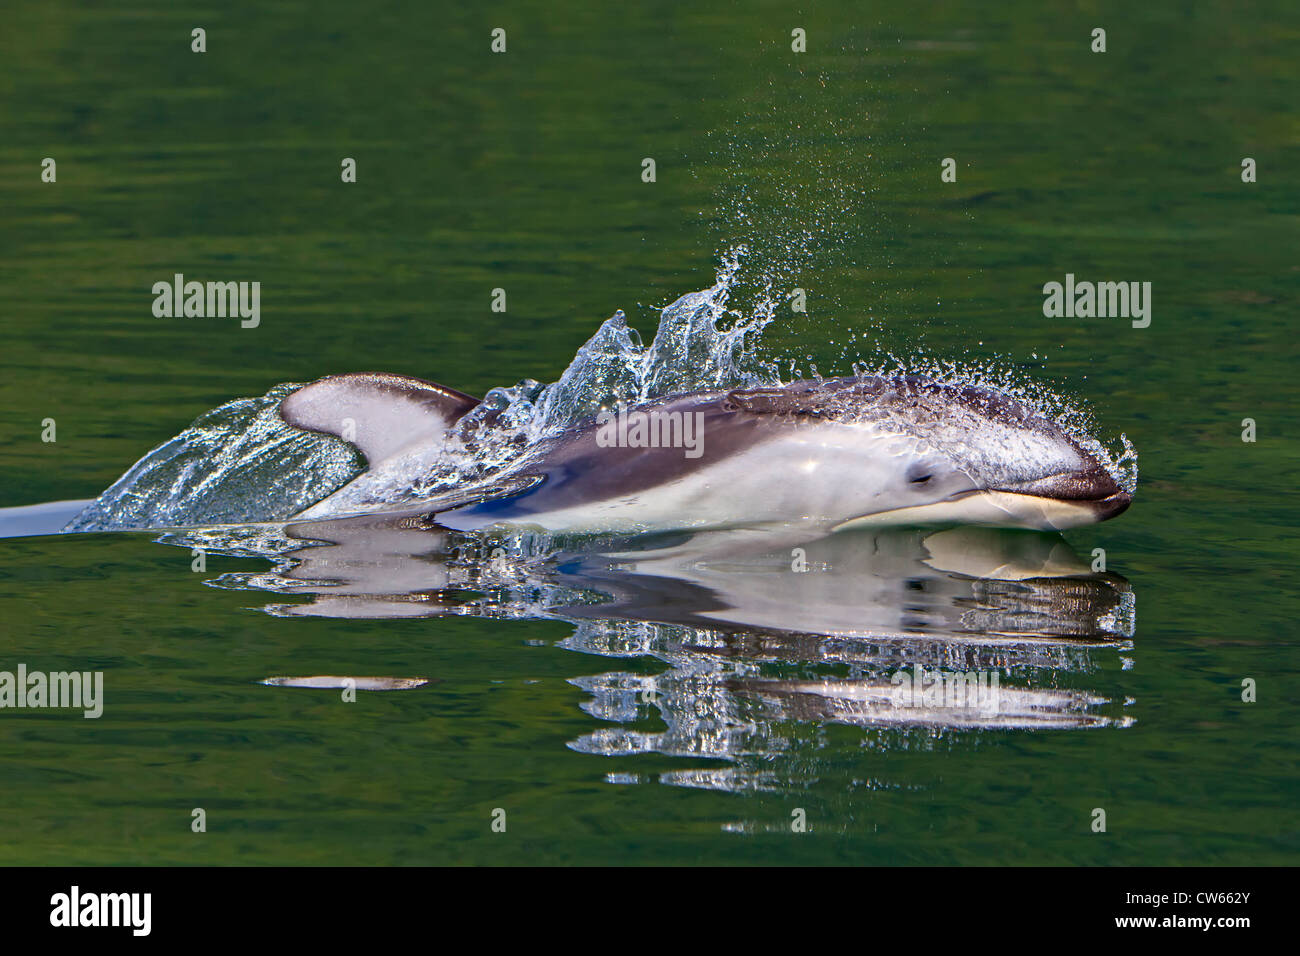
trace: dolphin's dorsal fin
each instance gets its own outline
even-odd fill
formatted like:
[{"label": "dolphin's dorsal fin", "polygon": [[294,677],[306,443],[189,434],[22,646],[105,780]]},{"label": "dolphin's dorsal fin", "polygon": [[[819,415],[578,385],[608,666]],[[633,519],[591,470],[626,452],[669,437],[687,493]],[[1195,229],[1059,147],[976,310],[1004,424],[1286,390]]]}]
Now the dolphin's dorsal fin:
[{"label": "dolphin's dorsal fin", "polygon": [[283,420],[296,427],[342,437],[363,452],[371,468],[413,444],[437,441],[460,417],[479,404],[479,400],[449,388],[419,379],[384,373],[357,373],[331,376],[321,379],[290,394],[281,401],[279,411]]}]

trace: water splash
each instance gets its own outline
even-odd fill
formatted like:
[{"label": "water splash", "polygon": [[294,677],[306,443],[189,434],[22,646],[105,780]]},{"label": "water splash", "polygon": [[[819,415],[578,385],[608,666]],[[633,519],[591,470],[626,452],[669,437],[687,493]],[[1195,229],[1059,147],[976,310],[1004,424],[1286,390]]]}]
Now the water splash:
[{"label": "water splash", "polygon": [[235,400],[203,414],[190,427],[144,456],[68,525],[64,531],[93,531],[177,527],[199,524],[242,523],[289,516],[304,504],[329,494],[352,479],[362,468],[359,454],[343,441],[289,427],[278,416],[279,401],[300,386],[282,383],[260,397]]},{"label": "water splash", "polygon": [[1138,453],[1125,434],[1121,433],[1117,440],[1118,448],[1113,450],[1097,439],[1098,424],[1095,412],[1084,399],[1064,393],[1030,376],[1024,370],[1005,361],[994,359],[960,361],[932,356],[920,349],[902,358],[893,352],[876,352],[871,359],[859,359],[852,364],[852,373],[860,377],[914,375],[953,387],[971,386],[990,390],[1013,398],[1030,412],[1054,423],[1097,459],[1121,488],[1132,495],[1136,489],[1138,480]]},{"label": "water splash", "polygon": [[[301,513],[314,517],[362,511],[420,501],[493,479],[522,463],[541,442],[608,409],[693,390],[782,385],[783,379],[775,364],[760,357],[760,341],[781,300],[771,275],[756,284],[760,291],[742,310],[729,302],[747,252],[742,244],[723,256],[714,286],[681,297],[662,310],[656,335],[647,348],[619,310],[579,349],[559,380],[546,385],[530,380],[489,390],[482,403],[459,421],[441,446],[416,448],[367,472],[359,455],[343,441],[289,427],[278,416],[279,401],[300,385],[279,385],[262,397],[233,401],[207,413],[182,433],[147,454],[66,527],[66,531],[93,531],[282,521]],[[888,354],[853,364],[855,375],[921,374],[945,384],[982,386],[1010,395],[1033,412],[1056,422],[1107,467],[1120,485],[1131,493],[1137,482],[1137,454],[1124,435],[1114,453],[1095,439],[1095,418],[1087,407],[1012,369],[992,363],[960,363],[917,355],[904,360]],[[315,505],[333,494],[327,506]]]},{"label": "water splash", "polygon": [[260,397],[233,401],[204,414],[186,430],[148,453],[63,530],[96,531],[245,523],[286,520],[348,485],[336,507],[361,509],[424,499],[472,482],[481,482],[513,465],[537,443],[608,408],[687,390],[777,384],[777,374],[754,357],[755,341],[773,314],[769,307],[748,318],[727,309],[728,295],[745,251],[741,246],[724,258],[713,287],[683,296],[662,310],[655,338],[647,348],[619,310],[582,346],[558,381],[545,385],[532,380],[490,390],[481,404],[459,421],[441,448],[417,448],[375,472],[366,472],[359,454],[341,440],[292,428],[279,419],[278,402],[301,385],[282,384]]}]

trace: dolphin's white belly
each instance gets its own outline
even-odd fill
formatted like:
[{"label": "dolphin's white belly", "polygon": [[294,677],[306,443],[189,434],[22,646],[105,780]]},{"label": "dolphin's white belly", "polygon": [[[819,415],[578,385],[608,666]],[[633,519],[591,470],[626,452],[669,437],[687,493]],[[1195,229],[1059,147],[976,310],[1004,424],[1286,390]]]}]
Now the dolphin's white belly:
[{"label": "dolphin's white belly", "polygon": [[865,435],[862,429],[827,425],[799,433],[787,433],[710,464],[684,470],[679,477],[623,495],[498,517],[475,509],[441,514],[438,523],[457,530],[473,530],[495,525],[534,526],[553,532],[593,531],[634,532],[708,526],[714,527],[792,522],[829,525],[843,520],[843,516],[884,507],[903,507],[911,501],[886,502],[896,484],[899,465],[891,448],[893,435]]}]

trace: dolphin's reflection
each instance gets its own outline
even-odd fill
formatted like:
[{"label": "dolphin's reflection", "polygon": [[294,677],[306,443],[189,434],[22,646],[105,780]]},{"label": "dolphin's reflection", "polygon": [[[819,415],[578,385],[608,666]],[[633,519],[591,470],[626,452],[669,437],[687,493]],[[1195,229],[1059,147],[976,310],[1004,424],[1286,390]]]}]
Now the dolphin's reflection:
[{"label": "dolphin's reflection", "polygon": [[[1123,702],[1077,684],[1110,665],[1127,665],[1135,621],[1133,594],[1122,577],[1093,573],[1058,535],[973,528],[844,532],[812,540],[784,531],[747,530],[579,540],[517,533],[509,536],[447,532],[416,516],[301,521],[284,528],[277,569],[270,573],[225,575],[216,583],[310,597],[309,601],[270,605],[272,614],[359,618],[429,617],[448,614],[565,620],[576,627],[562,648],[625,661],[650,658],[667,665],[659,674],[618,670],[570,681],[591,695],[582,709],[610,725],[569,743],[576,751],[604,754],[660,753],[770,762],[780,751],[799,751],[827,722],[874,729],[878,746],[909,745],[947,731],[1128,726]],[[689,772],[679,783],[723,780],[737,787],[744,774]],[[952,695],[952,684],[965,685],[966,695]]]}]

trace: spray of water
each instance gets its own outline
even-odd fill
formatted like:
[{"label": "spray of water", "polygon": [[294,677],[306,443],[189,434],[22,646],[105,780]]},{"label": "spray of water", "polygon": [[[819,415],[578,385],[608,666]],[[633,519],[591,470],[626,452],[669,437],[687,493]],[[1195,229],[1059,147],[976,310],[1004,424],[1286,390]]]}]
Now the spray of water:
[{"label": "spray of water", "polygon": [[348,445],[334,439],[288,427],[278,416],[279,401],[298,386],[286,384],[276,386],[264,396],[233,401],[203,414],[190,427],[145,455],[69,524],[64,531],[94,531],[238,523],[291,515],[303,505],[343,485],[360,470],[360,455]]},{"label": "spray of water", "polygon": [[670,393],[698,389],[776,384],[775,370],[754,359],[754,342],[773,315],[770,307],[749,318],[727,311],[728,294],[745,250],[741,248],[724,257],[714,286],[682,297],[662,310],[657,334],[647,348],[620,310],[607,320],[579,350],[558,381],[545,385],[529,380],[491,390],[479,406],[461,420],[441,448],[414,448],[376,472],[366,472],[360,456],[346,442],[288,427],[278,416],[279,401],[300,385],[280,384],[262,397],[232,401],[203,415],[183,432],[148,453],[66,527],[70,532],[246,523],[287,519],[348,484],[347,496],[335,502],[339,509],[384,506],[426,498],[506,470],[542,440],[617,404],[628,405]]},{"label": "spray of water", "polygon": [[[277,415],[279,401],[298,386],[281,384],[262,397],[231,402],[204,415],[188,429],[147,454],[67,527],[71,532],[280,521],[302,512],[315,516],[362,511],[428,499],[471,484],[485,482],[523,462],[542,441],[595,416],[601,410],[694,390],[782,385],[777,364],[759,357],[762,332],[774,319],[780,296],[771,277],[756,285],[762,292],[742,310],[731,307],[729,298],[746,256],[742,245],[723,256],[714,286],[683,296],[662,310],[656,336],[647,348],[620,310],[607,320],[579,350],[559,380],[546,385],[530,380],[490,390],[480,405],[461,419],[441,447],[414,448],[369,473],[352,447],[335,439],[290,428]],[[1009,394],[1032,411],[1056,422],[1102,461],[1126,490],[1134,490],[1137,480],[1136,452],[1123,434],[1114,453],[1093,438],[1095,422],[1088,408],[1001,364],[944,361],[920,354],[903,359],[890,353],[853,364],[856,375],[919,374],[946,384],[980,386]],[[310,507],[345,486],[324,511]]]}]

